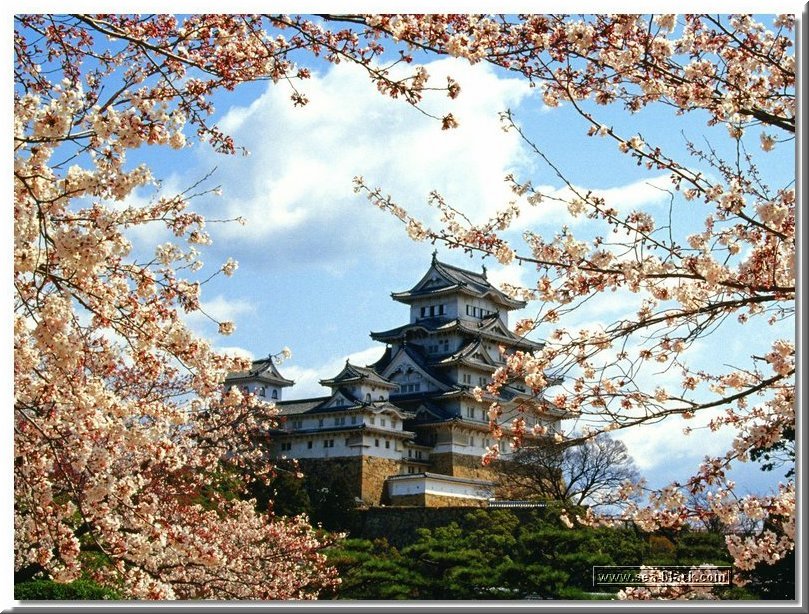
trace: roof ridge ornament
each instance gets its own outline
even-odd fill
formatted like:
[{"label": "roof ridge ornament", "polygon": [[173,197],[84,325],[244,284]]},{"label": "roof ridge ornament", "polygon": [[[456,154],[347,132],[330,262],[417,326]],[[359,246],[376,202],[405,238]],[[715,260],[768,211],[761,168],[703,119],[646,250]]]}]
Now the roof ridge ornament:
[{"label": "roof ridge ornament", "polygon": [[487,279],[487,268],[484,263],[483,265],[482,263],[482,277],[485,279]]},{"label": "roof ridge ornament", "polygon": [[432,254],[432,264],[436,264],[437,260],[437,249],[435,249]]}]

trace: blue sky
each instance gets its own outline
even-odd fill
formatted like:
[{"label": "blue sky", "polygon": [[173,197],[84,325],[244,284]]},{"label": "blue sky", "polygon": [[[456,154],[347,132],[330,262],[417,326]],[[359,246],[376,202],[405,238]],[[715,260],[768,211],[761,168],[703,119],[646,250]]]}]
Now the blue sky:
[{"label": "blue sky", "polygon": [[[305,108],[294,108],[288,85],[255,84],[217,98],[217,122],[251,155],[225,157],[197,144],[180,153],[144,149],[131,159],[147,158],[167,193],[185,189],[216,168],[208,186],[222,185],[223,196],[199,198],[193,206],[210,218],[246,217],[247,224],[209,224],[214,244],[203,251],[204,278],[232,256],[240,265],[233,278],[218,277],[203,289],[203,306],[213,317],[236,321],[236,332],[228,337],[217,336],[215,323],[194,315],[189,323],[221,347],[260,358],[288,346],[294,355],[279,370],[297,385],[285,391],[285,399],[326,393],[316,381],[335,375],[347,358],[361,365],[375,361],[385,347],[371,340],[368,333],[398,326],[407,320],[408,308],[391,300],[389,293],[409,288],[426,272],[434,245],[410,241],[400,222],[352,192],[352,177],[359,175],[393,195],[396,201],[430,222],[437,216],[425,203],[430,190],[437,190],[475,221],[482,221],[512,197],[503,178],[511,171],[535,184],[559,188],[559,181],[527,151],[514,133],[503,133],[497,113],[510,108],[534,139],[575,184],[600,191],[618,208],[641,207],[656,216],[667,212],[666,177],[639,167],[606,139],[587,137],[584,121],[567,106],[551,109],[543,105],[541,93],[520,79],[498,72],[484,63],[471,66],[460,60],[430,58],[425,65],[435,83],[441,85],[450,74],[463,88],[457,100],[428,92],[423,106],[436,116],[452,112],[461,125],[455,130],[441,131],[440,124],[401,102],[382,97],[361,70],[351,65],[311,64],[313,78],[297,86],[311,101]],[[726,451],[730,433],[681,435],[682,420],[674,419],[621,435],[647,478],[656,485],[691,475],[704,455]],[[601,119],[627,136],[640,132],[649,141],[682,152],[682,130],[692,139],[708,138],[716,144],[726,141],[724,128],[707,128],[704,115],[678,119],[667,109],[647,110],[630,117],[618,109],[598,108]],[[562,205],[527,210],[516,222],[515,235],[528,227],[552,234],[564,223],[588,238],[586,223],[571,219]],[[566,323],[571,327],[615,318],[632,311],[625,295],[605,296]],[[695,349],[706,365],[717,359],[715,347],[727,348],[730,357],[768,339],[754,328],[752,338],[717,337]],[[791,142],[765,157],[773,184],[784,184],[793,176],[794,160]],[[531,283],[531,272],[524,267],[503,268],[490,258],[485,261],[492,280]],[[737,476],[743,490],[768,488],[774,478],[749,465]],[[154,228],[132,234],[137,252],[171,238]],[[439,259],[479,271],[482,261],[439,246]],[[684,233],[699,223],[707,211],[697,210],[694,218],[676,219]],[[154,192],[141,190],[135,201],[153,198]],[[750,133],[750,149],[758,146],[758,132]],[[512,314],[512,321],[531,314],[531,306],[522,314]],[[792,337],[789,324],[781,336]]]}]

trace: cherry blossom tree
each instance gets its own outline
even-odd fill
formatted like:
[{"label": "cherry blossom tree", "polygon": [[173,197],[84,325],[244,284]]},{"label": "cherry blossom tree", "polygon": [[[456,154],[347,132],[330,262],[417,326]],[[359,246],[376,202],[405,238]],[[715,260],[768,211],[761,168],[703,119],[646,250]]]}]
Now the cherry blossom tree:
[{"label": "cherry blossom tree", "polygon": [[[490,219],[477,224],[436,192],[428,200],[441,213],[442,226],[431,228],[379,189],[358,178],[355,189],[404,222],[411,237],[494,257],[503,265],[518,264],[536,269],[536,281],[507,289],[536,305],[536,316],[516,323],[520,335],[538,330],[547,341],[542,351],[510,355],[487,389],[493,394],[515,377],[527,381],[541,400],[551,374],[567,378],[549,402],[578,416],[591,429],[590,434],[633,427],[676,416],[688,419],[710,412],[709,430],[731,427],[736,435],[726,455],[707,458],[690,479],[650,494],[648,506],[629,505],[628,516],[645,529],[675,528],[709,514],[732,526],[741,516],[767,522],[757,535],[726,538],[738,570],[782,560],[795,546],[795,483],[791,477],[769,496],[738,495],[727,473],[737,463],[794,448],[795,344],[783,324],[794,321],[795,277],[795,181],[771,187],[762,171],[773,148],[789,146],[795,131],[795,62],[793,50],[794,16],[771,16],[766,24],[749,16],[674,15],[646,16],[398,16],[351,18],[380,34],[422,50],[489,63],[521,76],[541,91],[546,106],[566,105],[577,113],[587,136],[612,140],[620,153],[636,160],[640,172],[666,173],[670,180],[671,212],[668,219],[656,219],[641,209],[626,212],[591,189],[575,185],[554,162],[552,146],[538,143],[510,111],[503,114],[504,129],[514,131],[565,187],[558,191],[535,187],[530,178],[507,177],[515,197]],[[625,133],[600,119],[600,108],[619,105],[630,115],[653,105],[724,128],[728,143],[700,145],[687,140],[684,155],[675,154],[637,134]],[[693,367],[692,345],[733,326],[742,334],[770,326],[769,349],[746,356],[733,356],[734,367]],[[571,216],[586,219],[593,236],[579,237],[566,225],[551,236],[527,230],[519,244],[507,232],[520,212],[556,203],[564,204]],[[595,295],[618,291],[638,297],[635,315],[596,327],[573,330],[564,324]],[[701,228],[678,237],[674,222],[678,216],[702,220]],[[669,371],[681,374],[675,387],[654,386],[650,374]],[[688,507],[688,497],[701,492],[709,498],[708,507]],[[511,426],[518,446],[526,427],[519,417]],[[496,406],[491,413],[493,432],[502,433]]]},{"label": "cherry blossom tree", "polygon": [[[295,84],[310,75],[289,57],[297,52],[335,62],[348,59],[364,67],[380,92],[418,104],[428,75],[421,68],[397,81],[373,61],[382,51],[375,43],[362,44],[351,27],[333,34],[311,20],[281,16],[239,15],[194,15],[181,20],[169,15],[18,15],[15,19],[14,212],[15,568],[66,582],[86,573],[137,598],[310,598],[337,581],[319,551],[330,542],[300,518],[280,519],[255,513],[249,503],[229,500],[213,487],[223,465],[249,474],[244,483],[273,474],[254,437],[275,425],[276,408],[234,388],[223,394],[224,375],[249,367],[245,360],[221,354],[187,328],[182,314],[199,312],[202,285],[200,247],[211,243],[204,218],[188,206],[195,196],[215,191],[206,177],[180,194],[159,193],[143,206],[129,197],[160,182],[148,165],[130,162],[135,150],[183,149],[196,139],[227,155],[243,150],[211,121],[214,97],[249,82],[264,80],[288,85],[295,106],[308,103]],[[165,226],[177,239],[153,247],[153,254],[135,256],[129,231],[148,224]],[[228,259],[216,274],[232,275],[238,263]],[[233,333],[233,322],[218,322],[220,335]],[[203,491],[212,499],[203,508],[199,500]],[[458,95],[451,82],[443,90]]]},{"label": "cherry blossom tree", "polygon": [[[253,79],[288,79],[296,75],[284,57],[288,45],[260,30],[260,22],[244,17],[192,17],[181,23],[171,16],[17,16],[15,20],[14,311],[15,567],[66,582],[86,574],[135,598],[311,598],[337,581],[321,550],[332,541],[311,527],[304,517],[281,519],[256,512],[252,501],[227,498],[212,488],[224,469],[269,477],[272,471],[253,438],[275,424],[275,408],[233,388],[225,394],[221,383],[228,372],[248,368],[248,362],[219,353],[187,328],[182,314],[200,311],[199,246],[210,242],[203,218],[189,209],[191,198],[207,190],[204,182],[178,195],[159,195],[143,206],[126,199],[157,180],[148,166],[128,161],[135,150],[185,147],[187,139],[198,139],[227,154],[237,149],[231,139],[208,122],[213,93]],[[152,255],[136,256],[127,232],[145,224],[163,224],[177,240],[154,246]],[[230,276],[238,265],[229,259],[218,272]],[[218,331],[228,335],[234,324],[221,321]]]}]

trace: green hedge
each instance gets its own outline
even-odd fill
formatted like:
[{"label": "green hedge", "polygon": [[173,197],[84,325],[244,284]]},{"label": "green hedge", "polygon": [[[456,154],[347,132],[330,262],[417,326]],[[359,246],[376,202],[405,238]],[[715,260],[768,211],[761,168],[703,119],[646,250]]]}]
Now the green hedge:
[{"label": "green hedge", "polygon": [[60,583],[50,580],[35,580],[14,584],[14,599],[22,601],[35,600],[63,600],[67,601],[80,600],[118,600],[122,597],[115,591],[89,580],[77,580],[70,583]]}]

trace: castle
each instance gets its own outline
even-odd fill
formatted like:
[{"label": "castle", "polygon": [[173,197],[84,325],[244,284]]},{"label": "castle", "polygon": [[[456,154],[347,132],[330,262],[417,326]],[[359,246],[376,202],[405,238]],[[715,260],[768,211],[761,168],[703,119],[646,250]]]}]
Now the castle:
[{"label": "castle", "polygon": [[[504,410],[499,420],[506,423],[521,410],[529,428],[538,423],[554,433],[564,414],[519,383],[504,385],[497,398],[484,390],[494,371],[504,363],[503,355],[518,351],[532,352],[542,345],[517,336],[508,329],[508,313],[526,305],[507,296],[487,281],[485,266],[480,274],[441,262],[434,255],[429,270],[410,290],[392,293],[392,299],[409,306],[409,323],[394,329],[371,333],[372,339],[386,344],[385,354],[375,363],[364,367],[347,362],[338,374],[319,382],[332,390],[327,396],[291,401],[281,401],[282,389],[295,383],[282,377],[270,358],[254,362],[250,371],[230,374],[225,385],[239,385],[245,390],[277,402],[282,420],[281,428],[270,433],[271,452],[277,458],[296,458],[304,469],[310,463],[328,463],[331,470],[341,472],[359,499],[366,505],[416,505],[429,506],[482,504],[493,495],[493,470],[480,462],[488,447],[499,444],[501,452],[508,454],[507,436],[496,442],[490,433],[488,409],[495,400]],[[477,400],[472,392],[477,387],[484,389],[483,400]]]}]

